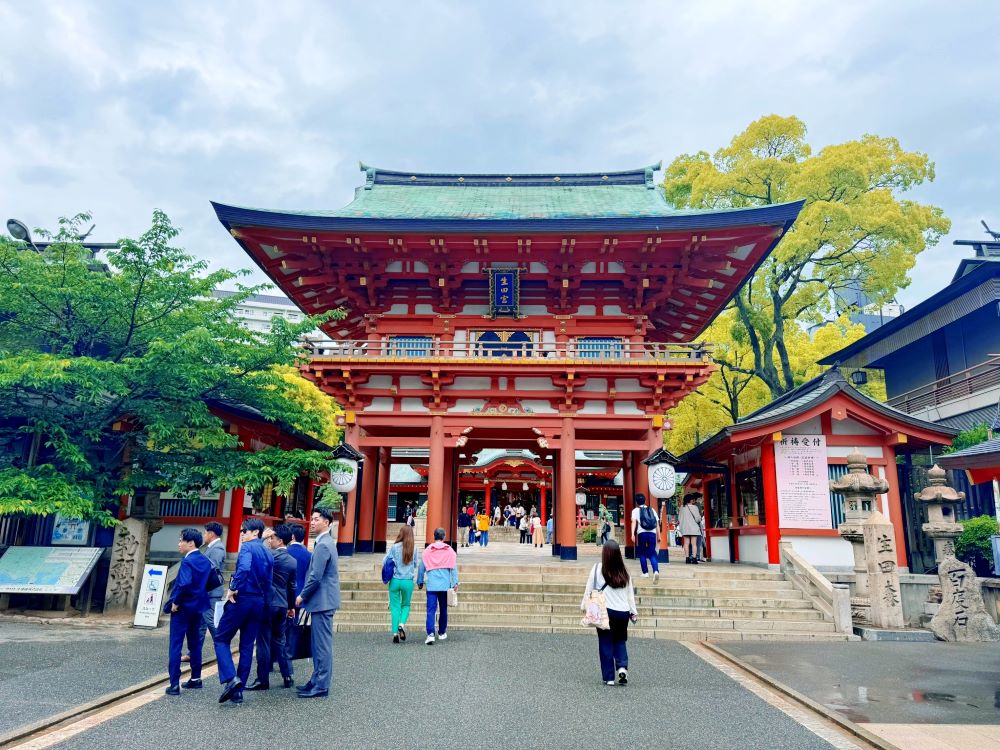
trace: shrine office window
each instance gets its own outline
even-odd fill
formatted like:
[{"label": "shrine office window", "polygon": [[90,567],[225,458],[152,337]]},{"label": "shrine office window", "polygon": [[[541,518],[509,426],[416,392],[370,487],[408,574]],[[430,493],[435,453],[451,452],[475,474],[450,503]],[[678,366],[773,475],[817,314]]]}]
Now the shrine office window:
[{"label": "shrine office window", "polygon": [[599,359],[604,358],[622,358],[623,343],[621,339],[616,337],[579,337],[576,343],[578,357]]},{"label": "shrine office window", "polygon": [[389,356],[413,357],[430,356],[433,346],[433,337],[427,336],[392,336],[389,340]]},{"label": "shrine office window", "polygon": [[758,526],[766,523],[762,493],[761,468],[756,468],[751,470],[737,473],[735,482],[737,501],[737,511],[741,526]]}]

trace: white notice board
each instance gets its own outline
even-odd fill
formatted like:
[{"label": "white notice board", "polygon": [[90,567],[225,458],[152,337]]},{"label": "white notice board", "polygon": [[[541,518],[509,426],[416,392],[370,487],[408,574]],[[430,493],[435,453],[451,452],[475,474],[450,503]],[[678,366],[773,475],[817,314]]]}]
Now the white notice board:
[{"label": "white notice board", "polygon": [[14,546],[7,549],[0,561],[0,593],[47,594],[60,594],[77,595],[101,555],[104,549],[87,547],[77,548]]},{"label": "white notice board", "polygon": [[163,601],[164,591],[166,587],[166,577],[167,567],[162,565],[146,565],[144,568],[133,625],[137,627],[157,628]]},{"label": "white notice board", "polygon": [[832,529],[826,440],[824,435],[788,435],[775,445],[775,464],[780,526],[786,528]]}]

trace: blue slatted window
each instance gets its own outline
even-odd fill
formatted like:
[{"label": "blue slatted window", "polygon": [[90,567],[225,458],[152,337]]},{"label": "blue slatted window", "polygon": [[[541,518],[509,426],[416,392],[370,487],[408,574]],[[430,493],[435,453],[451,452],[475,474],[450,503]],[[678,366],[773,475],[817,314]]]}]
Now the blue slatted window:
[{"label": "blue slatted window", "polygon": [[[839,493],[835,493],[831,491],[830,497],[832,528],[836,529],[845,519],[845,505],[844,496]],[[832,481],[837,480],[844,476],[848,473],[848,467],[844,464],[828,464],[828,478]]]},{"label": "blue slatted window", "polygon": [[392,336],[390,339],[390,350],[392,356],[413,357],[429,356],[433,347],[433,337],[427,336]]},{"label": "blue slatted window", "polygon": [[621,358],[623,349],[622,339],[615,337],[583,337],[577,339],[576,346],[578,356],[582,358],[592,358],[596,359],[607,358]]}]

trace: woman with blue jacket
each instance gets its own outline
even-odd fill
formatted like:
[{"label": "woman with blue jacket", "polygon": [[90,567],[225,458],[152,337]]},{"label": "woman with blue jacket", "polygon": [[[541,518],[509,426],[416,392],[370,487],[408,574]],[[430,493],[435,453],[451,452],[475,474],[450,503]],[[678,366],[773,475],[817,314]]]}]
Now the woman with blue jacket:
[{"label": "woman with blue jacket", "polygon": [[437,638],[442,641],[447,639],[447,623],[448,589],[458,587],[457,556],[455,550],[445,542],[445,529],[437,528],[434,533],[434,542],[424,550],[418,572],[417,581],[418,588],[423,588],[426,578],[427,594],[426,645],[433,645],[435,641],[435,618],[436,610],[440,611],[437,629]]},{"label": "woman with blue jacket", "polygon": [[393,559],[394,567],[393,576],[389,583],[388,592],[391,617],[391,628],[393,644],[406,640],[406,625],[410,611],[416,565],[414,550],[414,536],[412,527],[405,525],[400,528],[395,541],[383,560],[383,566],[389,559]]}]

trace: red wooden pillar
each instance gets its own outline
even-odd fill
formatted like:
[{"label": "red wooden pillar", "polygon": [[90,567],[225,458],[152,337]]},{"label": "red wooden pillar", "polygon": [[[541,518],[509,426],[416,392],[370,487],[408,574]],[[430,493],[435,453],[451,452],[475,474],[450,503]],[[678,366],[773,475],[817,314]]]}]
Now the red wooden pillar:
[{"label": "red wooden pillar", "polygon": [[[898,477],[895,462],[895,449],[888,446],[883,446],[883,455],[887,461],[883,468],[885,472],[885,478],[888,484],[888,490],[885,500],[887,515],[893,526],[896,540],[897,558],[897,565],[901,568],[906,568],[908,564],[906,556],[907,540],[903,524]],[[871,466],[872,474],[877,472],[876,466]]]},{"label": "red wooden pillar", "polygon": [[623,496],[622,509],[620,515],[620,522],[624,525],[625,533],[624,539],[625,543],[624,550],[626,559],[635,559],[635,541],[632,535],[631,513],[634,506],[634,469],[631,451],[623,451]]},{"label": "red wooden pillar", "polygon": [[557,534],[559,545],[559,555],[561,560],[577,560],[575,504],[576,478],[575,457],[575,428],[572,416],[563,416],[560,440],[559,489],[556,502],[557,526]]},{"label": "red wooden pillar", "polygon": [[[337,551],[339,556],[353,556],[355,547],[355,532],[358,498],[359,488],[357,488],[343,497],[338,527],[337,544]],[[359,435],[359,427],[355,422],[345,426],[344,442],[356,447]]]},{"label": "red wooden pillar", "polygon": [[374,533],[375,503],[377,463],[377,449],[368,448],[363,451],[365,457],[360,495],[358,534],[356,549],[357,553],[370,553],[374,551],[373,543]]},{"label": "red wooden pillar", "polygon": [[228,522],[228,533],[226,541],[226,551],[230,554],[234,554],[238,552],[240,543],[240,530],[243,519],[243,508],[245,497],[245,489],[241,487],[232,489],[230,503],[230,510]]},{"label": "red wooden pillar", "polygon": [[434,530],[442,525],[444,518],[444,475],[444,459],[443,420],[440,415],[431,416],[429,466],[427,489],[427,502],[425,543],[429,544],[434,541],[433,536]]},{"label": "red wooden pillar", "polygon": [[780,565],[780,527],[775,462],[775,447],[773,441],[767,440],[761,447],[761,470],[767,544],[769,565]]},{"label": "red wooden pillar", "polygon": [[378,450],[378,472],[375,511],[375,522],[373,542],[373,550],[377,553],[384,553],[387,549],[387,534],[391,462],[391,448],[387,447]]},{"label": "red wooden pillar", "polygon": [[539,509],[540,519],[543,525],[547,522],[546,511],[546,486],[543,481],[539,486]]},{"label": "red wooden pillar", "polygon": [[456,537],[457,517],[455,510],[455,495],[453,465],[455,450],[446,448],[444,450],[442,498],[442,518],[441,525],[446,531],[446,540],[454,545]]},{"label": "red wooden pillar", "polygon": [[304,523],[305,529],[305,545],[308,549],[310,535],[311,523],[310,523],[313,510],[315,495],[315,483],[310,479],[308,482],[305,509],[305,519]]}]

